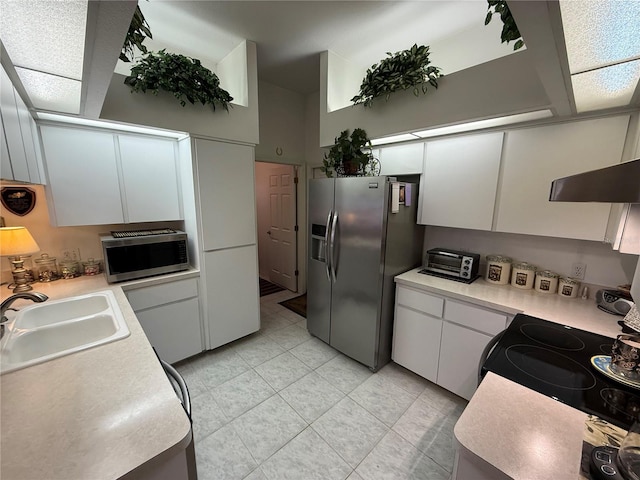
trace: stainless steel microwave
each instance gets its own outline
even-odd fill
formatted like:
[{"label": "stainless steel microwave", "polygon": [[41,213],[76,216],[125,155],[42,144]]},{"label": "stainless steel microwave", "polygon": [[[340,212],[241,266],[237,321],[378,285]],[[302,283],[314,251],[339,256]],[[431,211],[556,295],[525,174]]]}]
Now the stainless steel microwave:
[{"label": "stainless steel microwave", "polygon": [[459,279],[468,280],[475,279],[478,274],[480,255],[472,253],[441,248],[429,249],[425,255],[424,270],[432,273]]},{"label": "stainless steel microwave", "polygon": [[159,229],[157,230],[122,231],[109,234],[100,235],[104,257],[106,278],[109,283],[124,281],[187,270],[189,266],[187,239],[187,233],[170,229]]}]

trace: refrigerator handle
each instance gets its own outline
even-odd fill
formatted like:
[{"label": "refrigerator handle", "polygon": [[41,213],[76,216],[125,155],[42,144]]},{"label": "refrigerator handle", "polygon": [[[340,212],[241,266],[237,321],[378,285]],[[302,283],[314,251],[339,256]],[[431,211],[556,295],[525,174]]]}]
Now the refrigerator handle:
[{"label": "refrigerator handle", "polygon": [[330,245],[330,239],[331,219],[333,214],[333,210],[330,210],[327,218],[325,236],[325,269],[329,282],[331,282],[331,273],[330,275],[331,267],[331,259],[330,252],[331,254]]},{"label": "refrigerator handle", "polygon": [[334,256],[335,254],[335,234],[337,226],[338,218],[338,213],[337,211],[333,213],[333,217],[330,236],[331,236],[330,244],[331,258],[331,271],[334,284],[336,280],[336,260]]}]

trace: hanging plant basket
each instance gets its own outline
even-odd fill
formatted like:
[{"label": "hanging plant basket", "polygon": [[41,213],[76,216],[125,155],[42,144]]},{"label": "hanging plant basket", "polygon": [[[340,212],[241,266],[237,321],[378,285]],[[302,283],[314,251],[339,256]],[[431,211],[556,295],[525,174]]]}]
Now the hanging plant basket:
[{"label": "hanging plant basket", "polygon": [[178,54],[168,53],[164,49],[155,53],[149,51],[131,70],[131,75],[125,78],[124,83],[131,87],[131,92],[151,92],[157,95],[158,91],[162,90],[172,93],[184,108],[187,102],[192,104],[199,103],[203,105],[212,105],[214,112],[217,105],[228,111],[233,99],[229,93],[220,87],[219,78],[212,72],[201,64],[200,60]]},{"label": "hanging plant basket", "polygon": [[415,95],[419,96],[420,92],[426,94],[428,84],[437,89],[438,85],[438,78],[442,76],[440,68],[430,65],[429,54],[429,46],[419,46],[415,43],[410,49],[392,54],[387,52],[388,58],[383,59],[379,64],[375,64],[367,71],[360,87],[359,93],[350,100],[355,104],[363,103],[365,107],[371,107],[374,99],[383,96],[388,100],[391,93],[400,90],[406,90],[412,88]]},{"label": "hanging plant basket", "polygon": [[374,158],[371,152],[371,144],[364,129],[356,128],[350,136],[349,130],[344,130],[335,140],[334,144],[324,158],[321,169],[328,177],[332,177],[334,171],[338,177],[361,176],[375,176],[380,174],[380,164],[378,160]]}]

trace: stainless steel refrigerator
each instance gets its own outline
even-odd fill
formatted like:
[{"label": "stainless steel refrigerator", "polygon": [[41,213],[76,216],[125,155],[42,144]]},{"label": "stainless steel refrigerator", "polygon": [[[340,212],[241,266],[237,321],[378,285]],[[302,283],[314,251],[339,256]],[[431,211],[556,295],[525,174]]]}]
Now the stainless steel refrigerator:
[{"label": "stainless steel refrigerator", "polygon": [[314,179],[309,181],[308,234],[309,244],[307,300],[307,323],[309,332],[348,356],[376,371],[390,360],[393,326],[395,288],[393,278],[398,274],[420,265],[423,240],[423,227],[416,224],[418,177],[398,179],[404,195],[396,213],[392,213],[392,177],[346,177],[341,178]]}]

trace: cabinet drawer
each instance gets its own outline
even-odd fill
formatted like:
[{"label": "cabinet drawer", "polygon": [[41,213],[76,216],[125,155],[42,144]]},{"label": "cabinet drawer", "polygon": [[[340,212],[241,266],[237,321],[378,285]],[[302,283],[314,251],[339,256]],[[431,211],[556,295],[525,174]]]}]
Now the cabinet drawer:
[{"label": "cabinet drawer", "polygon": [[197,278],[192,278],[163,284],[140,288],[126,292],[126,295],[134,311],[137,311],[190,298],[197,297],[198,293]]},{"label": "cabinet drawer", "polygon": [[460,303],[453,301],[447,300],[444,315],[444,319],[488,334],[494,335],[505,329],[507,320],[507,315]]},{"label": "cabinet drawer", "polygon": [[399,286],[397,289],[397,304],[405,306],[428,314],[442,319],[444,299],[436,296],[408,288]]}]

